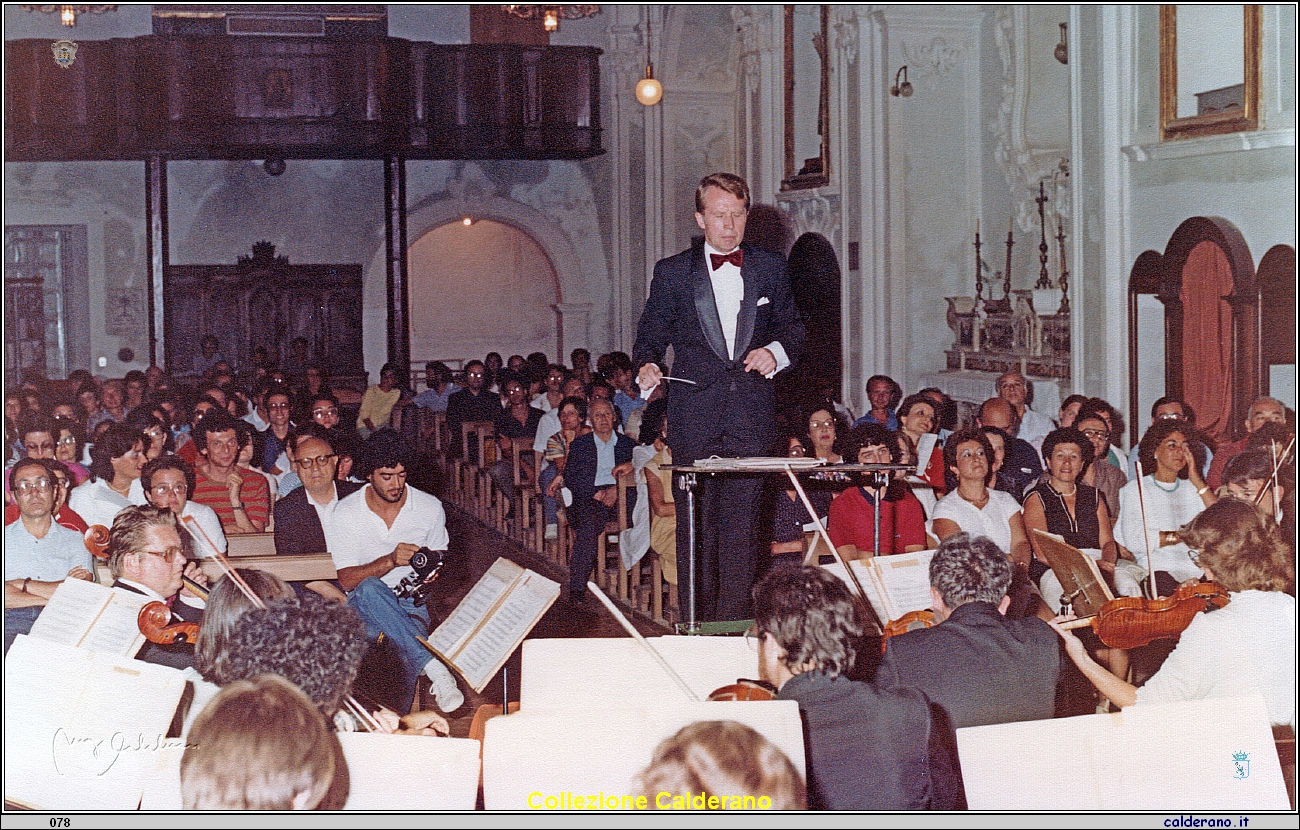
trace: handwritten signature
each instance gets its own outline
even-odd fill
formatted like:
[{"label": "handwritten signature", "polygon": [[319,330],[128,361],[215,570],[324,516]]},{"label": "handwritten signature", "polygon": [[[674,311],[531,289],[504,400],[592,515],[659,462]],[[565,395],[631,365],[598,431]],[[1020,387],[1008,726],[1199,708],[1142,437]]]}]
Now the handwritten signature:
[{"label": "handwritten signature", "polygon": [[152,737],[141,734],[130,735],[119,731],[107,738],[76,736],[61,726],[54,733],[51,746],[55,772],[61,775],[76,771],[89,771],[100,777],[107,774],[124,754],[147,752],[156,752],[188,746],[184,739],[164,737],[160,734]]}]

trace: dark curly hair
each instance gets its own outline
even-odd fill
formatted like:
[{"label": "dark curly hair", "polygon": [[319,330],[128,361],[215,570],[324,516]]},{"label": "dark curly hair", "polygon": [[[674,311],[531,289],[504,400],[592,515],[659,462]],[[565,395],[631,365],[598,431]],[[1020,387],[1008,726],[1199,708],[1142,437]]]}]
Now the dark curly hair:
[{"label": "dark curly hair", "polygon": [[91,450],[91,460],[90,470],[95,479],[110,482],[114,479],[113,459],[121,458],[133,449],[136,443],[144,444],[148,443],[143,433],[135,428],[120,423],[111,425],[95,442]]},{"label": "dark curly hair", "polygon": [[[1171,420],[1161,420],[1151,425],[1143,436],[1139,444],[1139,461],[1145,474],[1154,475],[1157,469],[1155,454],[1156,449],[1162,442],[1175,433],[1181,433],[1193,451],[1194,462],[1200,470],[1204,465],[1206,451],[1200,434],[1194,426],[1188,423]],[[1188,468],[1184,466],[1178,473],[1178,478],[1186,480],[1189,476]]]},{"label": "dark curly hair", "polygon": [[946,441],[943,450],[945,468],[955,471],[957,464],[957,453],[960,445],[969,442],[976,442],[981,446],[985,454],[988,470],[985,480],[986,485],[991,481],[994,474],[994,452],[991,444],[984,432],[980,427],[964,429],[950,435]]},{"label": "dark curly hair", "polygon": [[1048,434],[1043,440],[1041,452],[1045,467],[1057,446],[1064,444],[1074,444],[1079,448],[1082,464],[1078,473],[1081,478],[1094,459],[1094,448],[1090,440],[1080,431],[1071,427],[1057,429]]},{"label": "dark curly hair", "polygon": [[780,566],[773,569],[752,591],[756,627],[759,635],[770,634],[785,652],[782,662],[796,674],[808,667],[835,677],[847,674],[855,664],[857,643],[864,632],[857,607],[844,582],[823,568]]},{"label": "dark curly hair", "polygon": [[367,644],[364,624],[353,609],[311,593],[300,596],[272,601],[266,608],[246,611],[230,637],[227,649],[227,681],[252,678],[265,673],[280,675],[301,688],[328,717],[338,710],[356,675]]}]

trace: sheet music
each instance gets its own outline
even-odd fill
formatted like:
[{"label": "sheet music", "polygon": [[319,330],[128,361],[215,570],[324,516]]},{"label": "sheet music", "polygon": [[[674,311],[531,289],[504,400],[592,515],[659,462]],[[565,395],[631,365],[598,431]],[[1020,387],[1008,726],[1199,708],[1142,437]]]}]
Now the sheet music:
[{"label": "sheet music", "polygon": [[459,603],[454,611],[430,636],[430,643],[442,654],[451,659],[471,635],[475,628],[501,599],[524,570],[518,565],[500,557]]},{"label": "sheet music", "polygon": [[453,659],[476,691],[481,690],[559,595],[560,584],[527,570],[500,606],[488,618]]},{"label": "sheet music", "polygon": [[31,635],[40,639],[133,658],[145,641],[138,627],[138,612],[150,600],[145,596],[118,590],[80,579],[67,579],[61,583],[33,625]]},{"label": "sheet music", "polygon": [[887,621],[896,619],[911,611],[931,608],[933,602],[930,595],[929,564],[935,552],[929,550],[879,557],[871,560],[885,588],[885,598],[890,614]]},{"label": "sheet music", "polygon": [[824,466],[826,462],[822,459],[810,458],[763,457],[729,458],[713,457],[695,460],[694,466],[701,469],[722,468],[737,468],[757,470],[783,470],[788,466],[794,469],[806,469]]},{"label": "sheet music", "polygon": [[[882,599],[872,570],[861,562],[855,561],[852,564],[858,577],[858,580],[866,594],[869,601],[878,618],[884,623],[892,619]],[[857,593],[843,566],[837,561],[821,566],[843,581],[849,588],[851,594],[856,597]]]}]

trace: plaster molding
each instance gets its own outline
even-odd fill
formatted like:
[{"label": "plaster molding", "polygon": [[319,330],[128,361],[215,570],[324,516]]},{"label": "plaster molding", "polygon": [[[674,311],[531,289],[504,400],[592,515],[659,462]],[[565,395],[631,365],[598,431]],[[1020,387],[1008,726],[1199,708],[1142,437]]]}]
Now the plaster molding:
[{"label": "plaster molding", "polygon": [[841,246],[842,210],[842,199],[838,193],[828,193],[820,191],[805,191],[797,194],[781,194],[777,200],[777,206],[790,217],[793,229],[792,241],[807,233],[818,233],[827,239],[839,254]]},{"label": "plaster molding", "polygon": [[918,45],[904,41],[901,47],[903,60],[909,67],[909,79],[921,90],[935,88],[939,78],[946,75],[964,61],[965,50],[962,45],[949,43],[946,37],[934,36],[928,44]]},{"label": "plaster molding", "polygon": [[1131,161],[1142,162],[1181,159],[1252,150],[1296,146],[1296,132],[1294,128],[1235,133],[1223,135],[1125,146],[1120,149]]},{"label": "plaster molding", "polygon": [[837,5],[832,7],[832,21],[831,28],[841,64],[849,64],[857,62],[859,44],[858,15],[855,8]]},{"label": "plaster molding", "polygon": [[1011,201],[1015,224],[1022,233],[1038,229],[1037,206],[1034,195],[1041,180],[1055,176],[1050,197],[1052,214],[1064,223],[1069,222],[1071,201],[1067,174],[1070,157],[1070,148],[1031,146],[1025,131],[1025,122],[1029,91],[1029,70],[1025,46],[1028,41],[1028,9],[1022,6],[1000,6],[996,12],[994,37],[1002,67],[1001,97],[995,122],[991,129],[996,142],[993,151],[994,160],[1002,167]]}]

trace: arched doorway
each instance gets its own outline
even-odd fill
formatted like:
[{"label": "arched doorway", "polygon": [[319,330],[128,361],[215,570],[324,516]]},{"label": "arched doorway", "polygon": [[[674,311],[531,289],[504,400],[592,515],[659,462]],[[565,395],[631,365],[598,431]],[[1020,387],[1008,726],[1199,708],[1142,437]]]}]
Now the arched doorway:
[{"label": "arched doorway", "polygon": [[783,373],[777,377],[787,388],[778,387],[786,401],[788,395],[800,392],[815,394],[827,385],[832,389],[835,400],[842,400],[841,272],[835,250],[829,241],[821,234],[809,232],[802,235],[794,242],[788,257],[788,267],[794,300],[806,326],[806,338],[802,355],[794,373]]},{"label": "arched doorway", "polygon": [[532,237],[511,225],[489,220],[476,220],[470,226],[458,221],[444,224],[425,233],[408,250],[411,298],[411,353],[413,361],[480,358],[490,351],[525,354],[533,351],[558,354],[559,336],[554,305],[562,301],[555,268],[540,245]]}]

